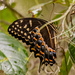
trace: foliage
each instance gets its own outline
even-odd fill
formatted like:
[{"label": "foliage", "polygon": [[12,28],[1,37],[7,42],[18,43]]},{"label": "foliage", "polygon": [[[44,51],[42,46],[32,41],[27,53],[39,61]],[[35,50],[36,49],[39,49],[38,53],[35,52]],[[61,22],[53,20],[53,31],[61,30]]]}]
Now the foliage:
[{"label": "foliage", "polygon": [[74,37],[72,41],[69,45],[69,50],[71,58],[74,64],[75,62],[75,39]]},{"label": "foliage", "polygon": [[12,37],[5,34],[1,32],[0,33],[0,70],[3,70],[5,74],[12,75],[12,74],[15,75],[24,75],[26,73],[27,67],[27,60],[28,56],[26,51],[23,45],[19,42],[17,41],[19,40],[17,40]]},{"label": "foliage", "polygon": [[60,70],[59,75],[68,75],[71,68],[72,67],[72,63],[70,57],[69,52],[67,51],[64,58],[63,57],[62,66],[61,65]]},{"label": "foliage", "polygon": [[[69,75],[69,73],[71,69],[75,63],[75,23],[74,25],[75,17],[75,1],[73,0],[33,0],[35,1],[29,0],[15,0],[14,2],[10,3],[10,0],[6,1],[4,0],[4,2],[1,0],[0,3],[0,7],[2,6],[5,8],[1,10],[0,11],[0,72],[3,71],[4,71],[4,73],[9,75],[10,74],[17,75],[15,74],[20,75],[24,75],[26,73],[27,69],[27,63],[28,55],[26,51],[26,50],[22,44],[10,36],[9,36],[7,31],[8,27],[11,23],[17,19],[22,17],[22,18],[27,16],[31,16],[29,13],[28,15],[28,11],[33,14],[32,15],[32,16],[37,17],[43,18],[44,19],[49,20],[46,24],[41,27],[40,30],[42,29],[50,23],[54,23],[57,28],[56,33],[57,31],[57,36],[56,36],[53,38],[57,37],[58,40],[57,41],[59,44],[61,41],[61,45],[57,44],[58,45],[61,47],[62,47],[63,51],[62,50],[63,55],[63,59],[60,67],[60,71],[57,73],[60,75]],[[64,46],[63,42],[66,43],[66,49]],[[53,72],[54,74],[54,71]]]}]

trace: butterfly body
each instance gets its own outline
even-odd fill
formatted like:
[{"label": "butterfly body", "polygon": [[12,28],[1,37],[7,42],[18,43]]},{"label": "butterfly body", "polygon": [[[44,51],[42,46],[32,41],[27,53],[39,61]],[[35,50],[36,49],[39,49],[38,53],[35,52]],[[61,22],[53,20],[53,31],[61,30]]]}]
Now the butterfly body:
[{"label": "butterfly body", "polygon": [[8,30],[9,34],[10,34],[16,38],[18,38],[18,39],[23,41],[24,42],[28,45],[30,45],[30,52],[34,52],[34,55],[35,57],[39,57],[40,59],[40,63],[41,61],[40,66],[43,64],[47,65],[50,64],[52,66],[55,62],[55,60],[54,60],[56,57],[55,48],[55,44],[54,39],[50,39],[55,36],[54,35],[55,32],[53,28],[54,28],[52,24],[50,24],[44,28],[39,32],[39,28],[47,22],[47,21],[41,19],[33,18],[22,18],[24,19],[19,19],[15,21],[9,26]]}]

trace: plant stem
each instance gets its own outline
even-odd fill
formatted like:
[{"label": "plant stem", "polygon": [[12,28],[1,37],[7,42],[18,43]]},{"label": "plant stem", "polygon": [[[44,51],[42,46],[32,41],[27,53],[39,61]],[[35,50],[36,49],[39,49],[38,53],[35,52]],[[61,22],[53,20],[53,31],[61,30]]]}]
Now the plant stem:
[{"label": "plant stem", "polygon": [[49,24],[60,20],[64,18],[69,12],[74,4],[74,3],[70,5],[68,9],[65,13],[63,13],[65,14],[60,17],[56,19],[50,21],[45,24],[41,27],[40,26],[40,31],[42,29]]},{"label": "plant stem", "polygon": [[52,39],[57,38],[55,37],[59,37],[64,34],[70,31],[75,28],[75,26],[72,27],[72,28],[58,35],[51,38]]}]

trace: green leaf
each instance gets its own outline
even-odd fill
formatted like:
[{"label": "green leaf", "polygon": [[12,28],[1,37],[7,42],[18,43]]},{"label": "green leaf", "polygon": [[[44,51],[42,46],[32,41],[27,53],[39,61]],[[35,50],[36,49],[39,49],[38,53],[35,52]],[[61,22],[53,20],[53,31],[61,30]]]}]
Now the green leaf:
[{"label": "green leaf", "polygon": [[75,62],[75,37],[69,45],[69,50],[71,58],[74,64]]},{"label": "green leaf", "polygon": [[13,8],[17,5],[16,4],[14,1],[11,5],[12,9]]},{"label": "green leaf", "polygon": [[74,0],[69,0],[70,3],[74,2],[72,1]]},{"label": "green leaf", "polygon": [[67,51],[64,58],[63,57],[62,66],[61,64],[59,75],[68,75],[70,70],[72,66],[72,63],[69,57],[70,55],[69,56],[69,51]]},{"label": "green leaf", "polygon": [[67,6],[71,5],[70,4],[69,0],[65,0]]},{"label": "green leaf", "polygon": [[2,10],[0,10],[0,22],[1,28],[2,26],[4,30],[7,31],[7,29],[9,25],[10,24],[17,19],[14,14],[10,9],[6,8]]},{"label": "green leaf", "polygon": [[47,4],[52,3],[54,1],[50,1],[48,2],[42,3],[34,6],[29,9],[29,13],[32,13],[32,16],[36,17],[40,15],[42,11],[42,7],[46,5]]},{"label": "green leaf", "polygon": [[25,74],[27,70],[27,65],[28,59],[27,61],[28,55],[24,47],[19,41],[12,37],[5,34],[1,32],[0,33],[0,70],[3,70],[5,74],[10,75],[25,75]]},{"label": "green leaf", "polygon": [[55,3],[59,3],[63,4],[64,1],[62,0],[55,0]]}]

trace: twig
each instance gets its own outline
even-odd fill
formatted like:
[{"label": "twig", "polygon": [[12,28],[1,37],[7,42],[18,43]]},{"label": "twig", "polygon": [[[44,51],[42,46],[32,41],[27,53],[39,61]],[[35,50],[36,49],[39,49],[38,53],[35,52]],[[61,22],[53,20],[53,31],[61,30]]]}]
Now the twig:
[{"label": "twig", "polygon": [[53,39],[57,37],[59,37],[64,34],[70,31],[75,28],[75,26],[72,27],[72,28],[64,32],[57,36],[50,38]]},{"label": "twig", "polygon": [[33,54],[33,52],[32,52],[29,57],[29,60],[30,58]]},{"label": "twig", "polygon": [[6,21],[2,20],[0,20],[0,22],[7,24],[5,25],[10,25],[10,23]]},{"label": "twig", "polygon": [[6,2],[0,1],[0,3],[6,4],[4,5],[6,6],[12,11],[18,14],[20,17],[25,17],[22,15],[14,9],[8,4]]},{"label": "twig", "polygon": [[64,18],[69,12],[74,4],[73,2],[69,7],[67,11],[60,17],[51,21],[48,22],[41,27],[40,26],[40,31],[42,29],[49,24],[60,20]]},{"label": "twig", "polygon": [[62,33],[64,31],[65,19],[65,18],[64,16],[62,23]]}]

